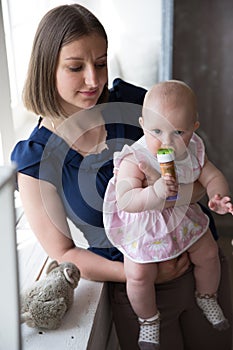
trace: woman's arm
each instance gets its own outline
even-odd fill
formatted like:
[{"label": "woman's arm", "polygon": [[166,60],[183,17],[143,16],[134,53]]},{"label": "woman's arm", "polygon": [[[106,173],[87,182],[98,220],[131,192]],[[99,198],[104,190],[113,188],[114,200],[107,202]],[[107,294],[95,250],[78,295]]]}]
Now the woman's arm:
[{"label": "woman's arm", "polygon": [[49,256],[59,261],[69,261],[75,263],[80,269],[82,277],[88,279],[102,281],[106,281],[125,282],[125,276],[122,262],[116,262],[110,261],[90,251],[75,246],[70,236],[70,232],[63,206],[55,187],[50,183],[36,179],[26,175],[19,173],[18,176],[19,191],[26,216],[32,230],[40,243]]}]

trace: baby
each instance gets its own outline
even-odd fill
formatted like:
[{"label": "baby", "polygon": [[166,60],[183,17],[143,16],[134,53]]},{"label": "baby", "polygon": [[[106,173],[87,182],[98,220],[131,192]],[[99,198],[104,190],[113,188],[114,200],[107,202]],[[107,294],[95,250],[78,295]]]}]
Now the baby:
[{"label": "baby", "polygon": [[[199,126],[196,97],[192,90],[184,82],[171,80],[160,83],[152,87],[145,97],[142,116],[139,120],[144,132],[144,136],[132,146],[124,146],[123,150],[114,155],[115,176],[110,180],[105,196],[104,207],[104,221],[106,232],[110,240],[124,255],[124,264],[126,276],[128,297],[134,310],[138,317],[140,326],[139,341],[139,349],[159,349],[160,314],[157,308],[155,293],[155,284],[157,273],[156,263],[177,257],[185,251],[188,251],[190,259],[194,266],[194,273],[196,284],[195,296],[198,305],[202,310],[207,319],[216,329],[221,330],[228,328],[228,323],[217,301],[217,294],[220,278],[220,263],[218,255],[218,247],[209,229],[209,220],[197,203],[187,205],[187,198],[191,198],[193,184],[197,179],[206,190],[209,198],[209,208],[219,214],[233,213],[233,206],[230,199],[228,185],[223,175],[207,158],[203,142],[195,132]],[[161,175],[157,155],[158,149],[166,147],[173,149],[175,153],[176,178],[169,174]],[[145,159],[157,171],[158,177],[154,184],[145,186],[145,177],[137,165]],[[167,198],[178,198],[172,201]]]}]

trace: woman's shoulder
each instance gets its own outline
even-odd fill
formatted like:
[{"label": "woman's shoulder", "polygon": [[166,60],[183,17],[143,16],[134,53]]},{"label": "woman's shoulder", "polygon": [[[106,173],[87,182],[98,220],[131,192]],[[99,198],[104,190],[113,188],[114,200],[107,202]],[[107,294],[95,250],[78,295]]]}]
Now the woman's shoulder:
[{"label": "woman's shoulder", "polygon": [[144,100],[145,95],[147,91],[145,88],[134,85],[123,80],[119,78],[117,78],[113,81],[113,85],[111,89],[110,88],[110,93],[109,102],[123,102],[134,103],[142,105]]},{"label": "woman's shoulder", "polygon": [[17,169],[20,170],[24,165],[28,166],[30,162],[30,158],[32,160],[38,157],[34,157],[39,153],[41,155],[43,151],[43,150],[40,145],[33,143],[28,139],[27,140],[23,140],[18,142],[17,143],[14,147],[11,154],[11,161],[16,163],[17,165]]},{"label": "woman's shoulder", "polygon": [[43,127],[40,128],[36,127],[31,134],[28,139],[20,141],[16,144],[11,154],[11,160],[16,166],[17,171],[33,177],[39,179],[51,182],[52,184],[56,185],[58,174],[58,169],[63,168],[60,166],[64,160],[67,153],[67,147],[66,150],[63,146],[62,140],[55,134]]},{"label": "woman's shoulder", "polygon": [[17,143],[14,148],[11,154],[11,161],[15,162],[17,165],[17,169],[20,170],[25,167],[29,166],[31,164],[36,162],[41,159],[44,148],[46,142],[44,141],[40,131],[41,130],[36,127],[32,132],[28,139],[22,140],[18,142]]}]

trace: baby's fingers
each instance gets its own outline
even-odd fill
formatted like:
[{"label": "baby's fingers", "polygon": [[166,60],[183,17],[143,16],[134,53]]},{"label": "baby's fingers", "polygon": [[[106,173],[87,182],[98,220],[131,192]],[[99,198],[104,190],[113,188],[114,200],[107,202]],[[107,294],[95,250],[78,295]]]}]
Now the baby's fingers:
[{"label": "baby's fingers", "polygon": [[164,182],[171,184],[176,183],[176,179],[171,175],[170,174],[166,174],[161,177],[166,181]]},{"label": "baby's fingers", "polygon": [[178,185],[175,179],[175,178],[168,174],[166,174],[162,177],[167,187],[170,192],[170,195],[173,195],[177,193],[178,191]]},{"label": "baby's fingers", "polygon": [[225,207],[226,212],[228,212],[232,214],[233,216],[233,205],[231,201],[231,198],[228,196],[226,196],[222,198],[221,201],[222,207]]},{"label": "baby's fingers", "polygon": [[225,208],[226,206],[227,211],[233,215],[233,204],[229,201],[225,203]]},{"label": "baby's fingers", "polygon": [[210,201],[209,199],[208,205],[211,210],[212,210],[213,212],[216,207],[216,202],[215,201],[211,199]]},{"label": "baby's fingers", "polygon": [[231,213],[233,216],[233,205],[229,196],[222,197],[221,195],[217,194],[209,201],[209,203],[208,204],[210,209],[220,214],[222,214]]},{"label": "baby's fingers", "polygon": [[231,202],[231,198],[227,196],[223,197],[221,200],[223,205],[225,205]]}]

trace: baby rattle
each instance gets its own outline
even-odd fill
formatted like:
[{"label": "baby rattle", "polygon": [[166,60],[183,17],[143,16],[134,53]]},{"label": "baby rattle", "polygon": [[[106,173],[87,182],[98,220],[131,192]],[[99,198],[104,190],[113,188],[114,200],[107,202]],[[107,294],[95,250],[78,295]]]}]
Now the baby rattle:
[{"label": "baby rattle", "polygon": [[26,324],[31,327],[49,329],[55,329],[59,327],[62,319],[66,312],[70,307],[73,301],[74,295],[74,290],[78,285],[80,278],[80,272],[77,266],[69,262],[65,262],[60,264],[56,261],[52,261],[47,268],[45,277],[37,281],[21,295],[21,322]]}]

